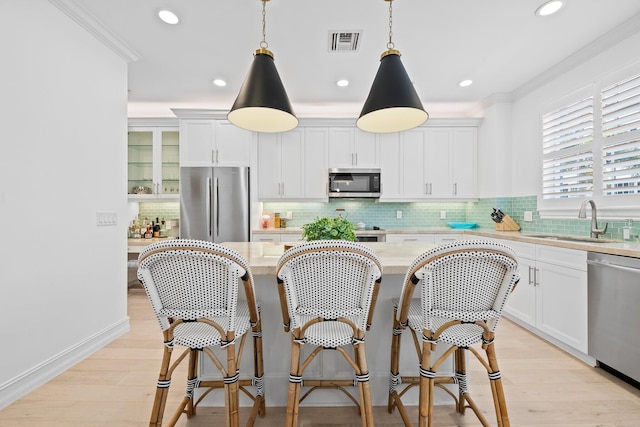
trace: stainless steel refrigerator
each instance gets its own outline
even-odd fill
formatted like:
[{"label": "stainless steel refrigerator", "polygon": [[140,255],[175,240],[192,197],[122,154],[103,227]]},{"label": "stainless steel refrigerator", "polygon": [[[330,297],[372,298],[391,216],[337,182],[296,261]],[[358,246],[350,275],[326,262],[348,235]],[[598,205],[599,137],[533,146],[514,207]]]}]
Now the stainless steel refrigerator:
[{"label": "stainless steel refrigerator", "polygon": [[180,237],[203,240],[219,243],[231,241],[250,241],[250,218],[249,167],[181,167],[180,172]]}]

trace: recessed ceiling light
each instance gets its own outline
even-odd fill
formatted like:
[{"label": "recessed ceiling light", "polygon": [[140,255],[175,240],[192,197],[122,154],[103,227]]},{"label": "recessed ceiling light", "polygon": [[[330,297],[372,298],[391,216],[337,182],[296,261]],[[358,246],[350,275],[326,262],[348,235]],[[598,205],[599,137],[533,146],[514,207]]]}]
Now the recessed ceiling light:
[{"label": "recessed ceiling light", "polygon": [[473,81],[468,79],[458,82],[460,83],[457,84],[461,87],[467,87],[471,85],[472,85]]},{"label": "recessed ceiling light", "polygon": [[213,81],[214,85],[221,87],[223,87],[227,85],[226,81],[225,81],[221,79],[214,79]]},{"label": "recessed ceiling light", "polygon": [[164,9],[165,10],[160,10],[158,13],[159,18],[164,22],[168,24],[174,25],[178,23],[179,19],[176,14],[171,11]]},{"label": "recessed ceiling light", "polygon": [[550,0],[541,5],[536,11],[536,15],[541,16],[547,16],[551,15],[555,13],[562,8],[563,4],[563,0]]},{"label": "recessed ceiling light", "polygon": [[340,87],[345,87],[349,85],[349,81],[345,79],[341,79],[336,82],[336,85]]}]

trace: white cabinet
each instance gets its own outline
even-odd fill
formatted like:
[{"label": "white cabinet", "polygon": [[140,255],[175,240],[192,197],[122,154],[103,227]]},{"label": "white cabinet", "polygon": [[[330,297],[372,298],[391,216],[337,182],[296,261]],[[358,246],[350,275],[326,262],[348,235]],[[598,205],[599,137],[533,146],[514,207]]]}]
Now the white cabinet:
[{"label": "white cabinet", "polygon": [[432,243],[438,245],[457,241],[462,239],[462,235],[455,233],[386,233],[386,242],[423,242]]},{"label": "white cabinet", "polygon": [[403,198],[402,174],[401,142],[399,133],[388,133],[379,135],[379,145],[381,178],[381,194],[380,201],[388,200],[393,201],[399,200]]},{"label": "white cabinet", "polygon": [[256,232],[252,233],[251,241],[256,242],[269,242],[276,243],[297,242],[301,242],[305,241],[301,234],[293,233],[280,233],[275,231],[273,232]]},{"label": "white cabinet", "polygon": [[434,234],[434,243],[438,245],[450,243],[457,241],[462,240],[462,236],[461,234],[451,233],[444,233],[440,234]]},{"label": "white cabinet", "polygon": [[131,126],[128,131],[128,189],[129,199],[145,200],[166,199],[179,199],[179,132],[178,127],[148,126]]},{"label": "white cabinet", "polygon": [[378,151],[378,144],[376,134],[362,131],[355,127],[331,127],[329,130],[329,159],[328,164],[329,168],[353,167],[364,168],[379,168]]},{"label": "white cabinet", "polygon": [[180,122],[180,166],[250,166],[252,133],[244,129],[238,128],[226,120],[218,119],[212,119],[182,118]]},{"label": "white cabinet", "polygon": [[477,160],[477,128],[473,127],[451,128],[452,135],[451,158],[451,178],[453,186],[453,197],[460,199],[474,199],[478,197]]},{"label": "white cabinet", "polygon": [[587,354],[587,266],[586,261],[587,255],[585,251],[508,241],[503,242],[513,248],[518,254],[521,280],[507,302],[505,313],[557,340],[583,353]]},{"label": "white cabinet", "polygon": [[281,240],[280,234],[275,232],[273,233],[252,233],[252,236],[251,241],[256,242],[266,242],[279,243]]},{"label": "white cabinet", "polygon": [[304,178],[304,200],[328,201],[328,129],[325,127],[309,127],[305,128],[304,139],[304,165],[303,170]]},{"label": "white cabinet", "polygon": [[270,134],[265,133],[258,136],[258,199],[263,200],[310,200],[327,200],[327,130],[322,128],[306,128],[300,127],[284,133]]},{"label": "white cabinet", "polygon": [[444,200],[477,198],[477,127],[422,127],[396,134],[387,134],[384,141],[380,141],[380,161],[382,172],[382,201],[410,200],[415,201],[433,199]]}]

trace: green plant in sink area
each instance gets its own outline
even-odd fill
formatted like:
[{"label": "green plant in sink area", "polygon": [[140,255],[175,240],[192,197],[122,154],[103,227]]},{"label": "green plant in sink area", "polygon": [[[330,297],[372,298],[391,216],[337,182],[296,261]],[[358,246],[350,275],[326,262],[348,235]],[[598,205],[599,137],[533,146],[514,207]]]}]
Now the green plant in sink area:
[{"label": "green plant in sink area", "polygon": [[355,226],[349,221],[341,217],[330,218],[328,217],[321,217],[308,224],[302,225],[302,237],[308,241],[317,240],[342,240],[355,241],[356,239],[354,230]]}]

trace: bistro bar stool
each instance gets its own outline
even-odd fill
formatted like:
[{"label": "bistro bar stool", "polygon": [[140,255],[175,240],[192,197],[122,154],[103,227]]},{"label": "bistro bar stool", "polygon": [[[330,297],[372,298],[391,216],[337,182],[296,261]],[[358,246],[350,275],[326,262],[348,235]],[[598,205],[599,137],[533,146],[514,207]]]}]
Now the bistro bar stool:
[{"label": "bistro bar stool", "polygon": [[[291,365],[285,425],[291,427],[297,426],[299,403],[313,391],[323,388],[338,389],[347,395],[359,408],[363,426],[374,426],[369,381],[365,350],[365,332],[370,326],[381,279],[382,269],[379,259],[373,251],[358,243],[341,240],[320,240],[300,244],[285,252],[277,264],[277,279],[285,332],[291,332]],[[355,380],[340,379],[302,380],[304,370],[320,352],[328,349],[339,351],[355,371]],[[314,346],[312,352],[301,362],[301,350],[304,344]],[[359,396],[357,400],[345,387],[357,386]],[[353,346],[353,357],[345,350],[345,346]],[[304,396],[300,397],[302,387],[310,387]]]},{"label": "bistro bar stool", "polygon": [[[395,302],[391,357],[391,374],[388,410],[392,413],[396,406],[406,426],[412,425],[401,399],[408,390],[415,386],[419,386],[419,426],[432,426],[434,385],[443,388],[456,402],[456,409],[462,415],[469,406],[484,426],[490,425],[469,394],[466,369],[467,350],[473,354],[487,370],[493,397],[498,426],[506,427],[510,426],[494,345],[495,331],[505,303],[519,280],[518,266],[515,253],[509,248],[496,242],[467,240],[447,244],[426,252],[415,259],[406,274],[400,300]],[[407,327],[411,332],[419,364],[419,376],[401,376],[399,372],[401,335]],[[452,355],[454,359],[455,374],[451,376],[437,375],[438,367]],[[449,347],[442,355],[432,362],[431,355],[439,343]],[[412,299],[415,289],[421,284],[421,298]],[[458,389],[457,397],[445,384],[456,384]],[[479,343],[486,353],[486,358],[473,345]]]},{"label": "bistro bar stool", "polygon": [[[239,391],[241,390],[254,401],[247,425],[252,425],[257,415],[265,414],[261,322],[258,303],[255,298],[253,277],[246,261],[237,253],[220,245],[205,241],[177,239],[148,245],[139,255],[138,276],[145,289],[164,335],[164,352],[149,426],[161,426],[172,374],[181,362],[188,360],[186,394],[167,425],[174,425],[183,413],[188,417],[195,415],[197,406],[208,393],[215,389],[224,389],[227,426],[239,426]],[[246,338],[250,328],[253,334],[254,377],[250,379],[240,379],[239,368]],[[198,358],[201,353],[206,354],[222,374],[220,380],[199,381],[197,374]],[[239,281],[243,282],[246,301],[238,301]],[[173,363],[171,359],[177,345],[185,348]],[[214,352],[215,347],[220,348],[226,359],[221,361]],[[203,388],[204,392],[197,401],[194,396],[195,388]]]}]

